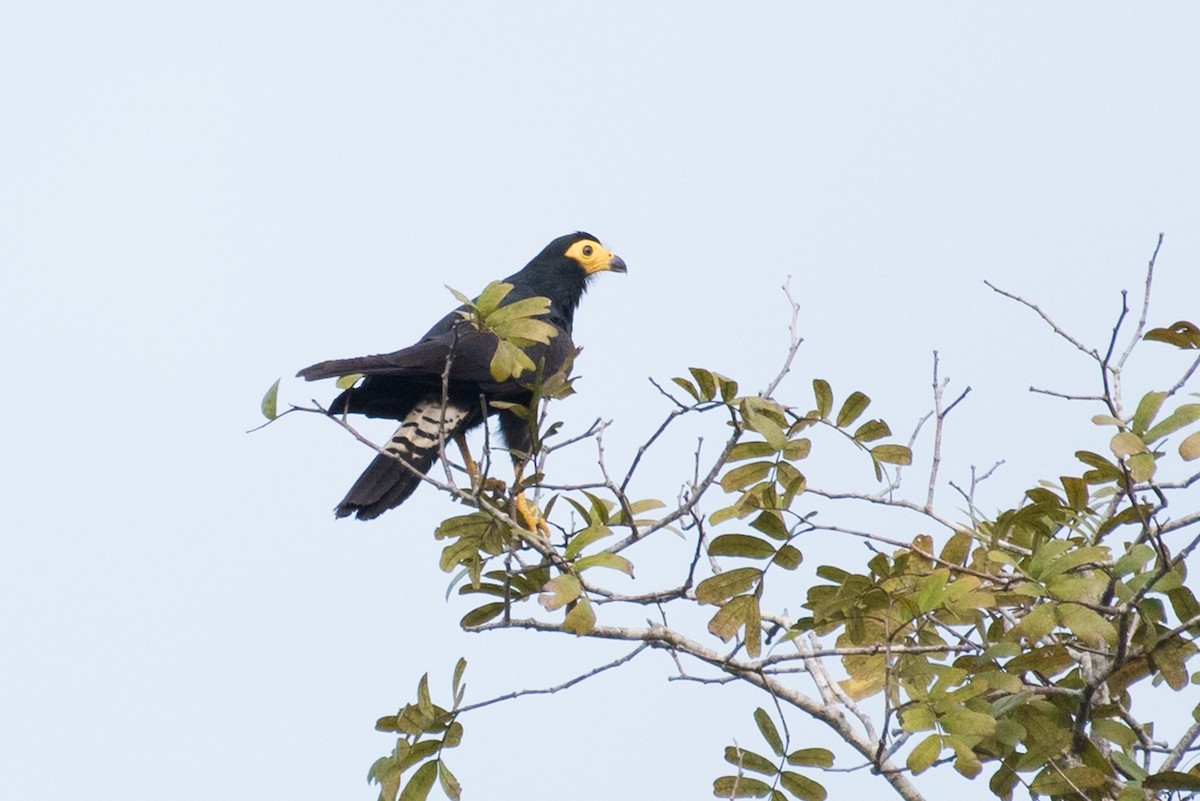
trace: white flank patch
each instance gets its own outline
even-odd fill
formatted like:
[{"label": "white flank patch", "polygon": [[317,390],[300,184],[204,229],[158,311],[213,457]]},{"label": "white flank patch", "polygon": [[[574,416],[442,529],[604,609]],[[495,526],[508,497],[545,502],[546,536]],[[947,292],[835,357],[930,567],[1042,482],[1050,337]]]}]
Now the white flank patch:
[{"label": "white flank patch", "polygon": [[443,408],[440,403],[431,401],[421,401],[413,408],[393,435],[388,445],[383,449],[387,452],[403,457],[409,461],[414,461],[414,456],[439,448],[439,439],[443,442],[453,436],[467,415],[467,409],[449,403]]}]

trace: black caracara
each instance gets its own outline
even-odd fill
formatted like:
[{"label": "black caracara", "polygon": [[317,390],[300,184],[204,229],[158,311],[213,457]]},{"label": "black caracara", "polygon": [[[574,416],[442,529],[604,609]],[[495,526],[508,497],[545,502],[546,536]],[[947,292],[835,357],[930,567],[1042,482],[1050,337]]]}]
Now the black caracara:
[{"label": "black caracara", "polygon": [[[307,380],[362,374],[362,382],[339,395],[329,407],[329,414],[355,413],[402,421],[382,454],[377,455],[336,508],[336,517],[355,515],[361,520],[370,520],[406,501],[437,460],[442,443],[454,438],[462,448],[469,471],[474,467],[465,448],[465,432],[483,423],[487,414],[498,414],[503,439],[514,454],[527,454],[532,446],[528,423],[509,411],[490,407],[491,400],[526,405],[532,400],[531,382],[539,375],[551,376],[568,367],[576,349],[571,339],[573,316],[591,276],[602,271],[626,272],[626,264],[587,233],[579,232],[557,238],[518,272],[504,280],[513,286],[499,307],[530,298],[548,298],[548,310],[537,318],[555,328],[547,343],[536,342],[523,350],[538,369],[497,380],[491,368],[500,340],[494,332],[477,328],[458,308],[439,320],[418,343],[393,353],[322,362],[301,370],[297,375]],[[448,390],[443,394],[443,378],[449,358]]]}]

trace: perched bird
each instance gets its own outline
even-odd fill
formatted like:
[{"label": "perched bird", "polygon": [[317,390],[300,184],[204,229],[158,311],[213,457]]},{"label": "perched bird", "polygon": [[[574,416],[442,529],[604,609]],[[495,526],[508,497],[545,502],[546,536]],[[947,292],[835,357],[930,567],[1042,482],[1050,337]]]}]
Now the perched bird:
[{"label": "perched bird", "polygon": [[526,405],[532,400],[532,385],[538,375],[551,376],[567,368],[576,350],[571,338],[574,313],[591,277],[601,271],[626,272],[626,264],[587,233],[579,232],[556,238],[518,272],[504,280],[513,287],[500,303],[500,307],[531,298],[547,298],[547,310],[536,318],[554,328],[547,342],[535,342],[522,350],[538,369],[511,375],[495,375],[492,362],[502,341],[494,332],[474,326],[461,307],[442,318],[414,345],[392,353],[322,362],[299,371],[298,376],[307,380],[363,374],[361,383],[342,392],[330,405],[329,414],[355,413],[402,421],[382,453],[378,454],[335,509],[337,518],[355,515],[361,520],[370,520],[406,501],[436,462],[443,444],[453,438],[461,449],[469,473],[475,469],[465,444],[465,433],[483,423],[488,415],[498,414],[501,432],[516,462],[532,448],[529,423],[507,409],[491,407],[491,400]]}]

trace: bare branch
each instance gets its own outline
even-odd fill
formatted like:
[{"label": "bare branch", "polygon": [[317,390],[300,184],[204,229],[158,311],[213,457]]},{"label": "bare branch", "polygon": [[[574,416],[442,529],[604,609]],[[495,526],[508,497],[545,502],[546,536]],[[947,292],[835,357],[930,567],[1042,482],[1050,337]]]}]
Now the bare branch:
[{"label": "bare branch", "polygon": [[1051,328],[1056,334],[1071,344],[1077,349],[1090,357],[1099,361],[1100,357],[1095,349],[1090,349],[1066,332],[1056,323],[1037,305],[1019,296],[999,288],[985,279],[984,284],[997,293],[1021,304],[1038,314]]},{"label": "bare branch", "polygon": [[1121,371],[1136,345],[1141,341],[1145,331],[1148,315],[1155,264],[1164,239],[1164,234],[1160,232],[1152,255],[1148,263],[1144,285],[1143,299],[1140,316],[1136,327],[1125,350],[1119,358],[1116,364],[1116,370]]},{"label": "bare branch", "polygon": [[804,340],[798,336],[797,325],[800,307],[791,296],[789,287],[790,281],[790,276],[782,288],[791,308],[791,317],[789,325],[789,348],[780,371],[762,393],[762,397],[771,398],[775,390],[790,370],[792,363],[800,345]]},{"label": "bare branch", "polygon": [[1192,363],[1182,376],[1167,392],[1168,397],[1173,395],[1183,388],[1195,373],[1200,366],[1200,355]]},{"label": "bare branch", "polygon": [[1169,771],[1177,768],[1185,755],[1192,750],[1192,746],[1200,735],[1200,721],[1194,721],[1170,752],[1159,770]]},{"label": "bare branch", "polygon": [[932,384],[935,406],[934,412],[935,418],[935,425],[934,442],[926,500],[923,510],[928,514],[932,514],[938,471],[940,466],[943,434],[945,420],[951,410],[969,394],[971,390],[969,386],[952,402],[943,408],[943,392],[950,382],[948,378],[943,381],[939,381],[939,356],[936,349],[933,353],[933,379]]},{"label": "bare branch", "polygon": [[546,688],[515,691],[483,701],[463,706],[457,711],[460,714],[502,702],[529,695],[554,694],[574,686],[601,673],[625,664],[631,661],[638,655],[650,647],[650,643],[642,643],[629,653],[612,661],[599,666],[560,684]]},{"label": "bare branch", "polygon": [[844,500],[861,501],[873,504],[911,511],[929,518],[953,532],[968,531],[960,524],[956,523],[933,510],[927,509],[922,505],[903,499],[882,498],[874,495],[867,495],[859,493],[836,493],[809,486],[805,491],[832,500]]},{"label": "bare branch", "polygon": [[1106,400],[1104,396],[1098,395],[1076,395],[1030,386],[1028,391],[1038,394],[1042,394],[1067,400],[1104,402]]},{"label": "bare branch", "polygon": [[[759,671],[752,665],[725,657],[687,638],[672,629],[652,624],[646,628],[632,628],[608,626],[598,626],[584,636],[602,639],[613,639],[644,642],[655,648],[677,651],[714,666],[768,692],[781,701],[795,707],[834,730],[839,737],[866,758],[873,759],[878,743],[866,737],[851,726],[838,708],[829,706],[781,683],[772,676]],[[889,762],[885,762],[877,768],[904,801],[922,801],[922,796],[897,767]],[[508,622],[491,622],[466,630],[480,632],[502,628],[518,628],[565,633],[561,626],[533,619],[514,619]]]}]

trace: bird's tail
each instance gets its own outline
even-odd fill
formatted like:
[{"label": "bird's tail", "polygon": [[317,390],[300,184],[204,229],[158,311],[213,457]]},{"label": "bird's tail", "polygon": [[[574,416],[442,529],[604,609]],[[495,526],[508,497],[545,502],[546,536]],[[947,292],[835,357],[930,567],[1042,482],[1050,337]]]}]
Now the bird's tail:
[{"label": "bird's tail", "polygon": [[356,515],[359,520],[370,520],[403,503],[415,490],[438,459],[440,446],[462,428],[469,414],[468,408],[449,403],[443,406],[438,398],[428,398],[414,405],[381,453],[370,464],[335,509],[338,518]]}]

